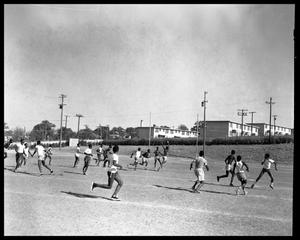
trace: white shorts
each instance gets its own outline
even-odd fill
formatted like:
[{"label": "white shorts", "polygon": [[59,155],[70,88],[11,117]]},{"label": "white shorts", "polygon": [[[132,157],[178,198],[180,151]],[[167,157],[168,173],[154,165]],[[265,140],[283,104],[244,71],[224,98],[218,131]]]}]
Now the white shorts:
[{"label": "white shorts", "polygon": [[77,153],[75,153],[75,157],[79,157],[79,154]]},{"label": "white shorts", "polygon": [[204,176],[204,172],[202,168],[197,168],[199,169],[195,169],[194,172],[197,178],[197,180],[202,181],[206,180],[205,179]]},{"label": "white shorts", "polygon": [[231,165],[230,164],[226,164],[225,169],[227,170],[225,171],[230,171],[231,169]]},{"label": "white shorts", "polygon": [[40,155],[39,157],[38,155],[38,160],[44,161],[45,160],[45,156],[44,155]]},{"label": "white shorts", "polygon": [[163,157],[163,162],[166,162],[167,160],[167,156],[163,156],[162,159]]},{"label": "white shorts", "polygon": [[237,177],[239,181],[243,181],[247,180],[245,172],[239,172],[238,174],[237,172]]}]

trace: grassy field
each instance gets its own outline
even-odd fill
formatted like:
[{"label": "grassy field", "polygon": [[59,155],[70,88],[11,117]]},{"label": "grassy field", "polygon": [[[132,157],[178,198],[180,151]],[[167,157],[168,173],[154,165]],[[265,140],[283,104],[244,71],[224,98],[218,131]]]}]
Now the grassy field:
[{"label": "grassy field", "polygon": [[[126,168],[127,164],[133,161],[129,156],[130,152],[138,148],[133,146],[120,146],[120,164],[124,166],[126,171],[119,171],[124,183],[119,195],[121,202],[114,202],[109,199],[116,185],[110,190],[96,188],[92,193],[90,187],[92,181],[107,183],[106,169],[102,167],[97,167],[93,161],[89,168],[86,176],[82,175],[83,162],[82,156],[78,168],[73,168],[74,156],[74,148],[54,149],[52,164],[54,175],[50,175],[44,168],[44,176],[39,176],[36,158],[29,158],[27,165],[21,167],[18,173],[11,172],[15,165],[14,153],[10,152],[4,163],[4,235],[34,235],[67,236],[86,235],[97,236],[110,235],[133,236],[137,235],[164,236],[201,236],[208,235],[227,236],[231,235],[244,236],[292,236],[293,218],[293,144],[279,144],[277,145],[265,145],[207,146],[205,151],[211,171],[205,172],[206,183],[199,194],[190,192],[195,178],[193,171],[189,171],[189,164],[191,160],[182,156],[193,157],[196,153],[196,146],[170,146],[170,155],[166,167],[158,172],[153,170],[153,158],[147,170],[140,166],[136,171],[130,168]],[[249,180],[247,186],[248,195],[244,196],[235,194],[236,187],[229,187],[229,177],[216,182],[216,176],[225,173],[224,166],[224,159],[231,150],[235,149],[249,165],[250,171],[247,175]],[[265,152],[270,152],[272,158],[278,162],[278,171],[272,170],[275,180],[275,189],[268,188],[269,179],[265,174],[253,190],[248,187],[258,175],[261,169],[260,162]],[[233,185],[238,186],[238,182],[236,178]]]}]

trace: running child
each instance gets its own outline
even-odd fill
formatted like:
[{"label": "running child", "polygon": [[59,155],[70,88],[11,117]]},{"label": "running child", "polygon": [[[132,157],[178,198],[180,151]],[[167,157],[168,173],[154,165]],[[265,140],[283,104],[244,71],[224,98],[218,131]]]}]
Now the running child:
[{"label": "running child", "polygon": [[7,151],[13,143],[13,141],[11,138],[9,141],[4,144],[4,159],[7,158]]},{"label": "running child", "polygon": [[120,169],[122,169],[122,167],[119,163],[119,158],[117,154],[118,150],[119,152],[119,148],[117,145],[113,145],[115,146],[112,148],[113,153],[112,156],[112,161],[109,162],[109,167],[107,172],[108,178],[108,184],[100,184],[93,182],[92,183],[91,188],[92,192],[94,188],[98,187],[100,188],[111,189],[113,185],[113,183],[115,180],[118,184],[112,196],[111,195],[112,200],[119,200],[118,195],[118,193],[123,184],[123,180],[122,180],[118,171],[118,167]]},{"label": "running child", "polygon": [[97,154],[97,158],[96,163],[98,167],[101,161],[101,157],[103,154],[103,145],[102,142],[96,150]]},{"label": "running child", "polygon": [[227,157],[225,160],[226,167],[225,165],[226,174],[221,176],[217,176],[217,181],[220,182],[218,181],[222,178],[228,177],[230,172],[231,175],[230,186],[233,186],[234,172],[232,169],[232,167],[235,162],[235,150],[231,150],[231,154],[227,156]]},{"label": "running child", "polygon": [[80,151],[80,143],[77,143],[76,151],[75,155],[75,159],[74,163],[73,168],[77,167],[77,165],[79,161],[79,154],[83,153]]},{"label": "running child", "polygon": [[134,162],[129,164],[130,165],[134,166],[134,170],[136,170],[138,163],[138,159],[141,158],[141,149],[139,146],[138,150],[135,151],[131,153],[130,159],[131,157],[132,159],[133,155],[135,155],[134,158]]},{"label": "running child", "polygon": [[[201,151],[200,150],[198,158],[197,156],[196,159],[191,162],[190,167],[190,171],[193,167],[194,162],[195,164],[194,172],[197,178],[193,186],[192,187],[193,192],[196,193],[200,193],[199,191],[202,186],[204,185],[205,177],[203,167],[205,166],[207,171],[209,171],[209,168],[207,164],[207,160],[204,157],[204,151]],[[197,185],[198,183],[198,187]]]},{"label": "running child", "polygon": [[20,167],[23,162],[24,154],[24,140],[22,139],[21,138],[20,143],[16,143],[15,145],[16,157],[16,166],[14,170],[12,171],[16,172],[16,170]]},{"label": "running child", "polygon": [[169,149],[169,141],[167,141],[168,146],[164,147],[163,143],[162,145],[163,151],[162,159],[162,163],[158,170],[159,171],[162,167],[163,169],[164,164],[165,166],[167,162],[168,153]]},{"label": "running child", "polygon": [[26,143],[25,141],[24,146],[23,160],[24,161],[20,164],[22,165],[23,162],[24,167],[26,164],[27,160],[29,156],[29,153],[31,155],[28,145],[27,141]]},{"label": "running child", "polygon": [[264,174],[264,173],[268,173],[269,176],[271,181],[269,186],[273,189],[274,187],[274,180],[272,174],[270,170],[271,169],[271,165],[274,164],[276,172],[278,170],[276,162],[274,160],[270,159],[270,154],[268,153],[266,153],[264,157],[264,159],[261,163],[263,166],[263,168],[260,173],[256,180],[252,185],[251,188],[254,188],[255,185],[260,179]]},{"label": "running child", "polygon": [[242,159],[240,155],[238,155],[235,163],[234,164],[233,169],[233,173],[236,173],[237,177],[237,179],[241,182],[241,186],[237,187],[236,192],[236,193],[238,196],[241,189],[242,189],[244,193],[245,196],[248,193],[245,191],[245,187],[247,183],[247,179],[244,168],[245,167],[247,172],[249,172],[249,168],[247,164],[246,163],[241,161],[241,159]]},{"label": "running child", "polygon": [[112,148],[112,144],[110,143],[107,149],[105,149],[103,153],[104,153],[104,160],[103,167],[106,167],[106,164],[109,164],[109,162],[111,159],[111,157],[113,153]]},{"label": "running child", "polygon": [[37,141],[37,145],[36,145],[34,153],[31,156],[33,157],[37,152],[38,160],[38,165],[40,173],[41,176],[42,174],[42,165],[50,171],[50,175],[51,173],[52,175],[53,171],[50,167],[46,165],[45,160],[45,151],[46,151],[44,147],[42,146],[40,141]]},{"label": "running child", "polygon": [[138,163],[141,165],[144,165],[145,163],[145,169],[147,169],[148,163],[148,161],[151,156],[150,149],[146,150],[148,151],[142,153],[141,156],[142,154],[142,163]]},{"label": "running child", "polygon": [[[162,157],[162,153],[159,151],[159,147],[157,146],[155,151],[154,152],[154,167],[156,170],[156,165],[157,161],[159,162],[160,166],[161,167],[162,167],[162,163],[160,157],[161,155]],[[159,171],[160,168],[159,167],[157,171]]]},{"label": "running child", "polygon": [[92,152],[92,144],[88,144],[88,148],[84,151],[84,156],[85,154],[84,160],[83,175],[86,175],[86,172],[88,169],[90,161],[93,155]]},{"label": "running child", "polygon": [[49,159],[49,164],[51,167],[52,156],[51,158],[52,152],[52,144],[50,144],[45,153],[45,162],[48,157]]}]

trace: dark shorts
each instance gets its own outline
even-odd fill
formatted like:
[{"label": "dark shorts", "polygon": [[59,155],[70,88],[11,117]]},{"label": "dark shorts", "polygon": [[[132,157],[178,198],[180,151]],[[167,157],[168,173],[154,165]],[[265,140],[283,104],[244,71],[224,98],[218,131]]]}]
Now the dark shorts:
[{"label": "dark shorts", "polygon": [[264,173],[270,173],[270,169],[263,168],[262,171]]},{"label": "dark shorts", "polygon": [[84,161],[85,163],[89,163],[91,159],[91,157],[89,156],[85,156]]},{"label": "dark shorts", "polygon": [[16,153],[16,159],[17,161],[21,161],[25,158],[24,157],[23,153]]}]

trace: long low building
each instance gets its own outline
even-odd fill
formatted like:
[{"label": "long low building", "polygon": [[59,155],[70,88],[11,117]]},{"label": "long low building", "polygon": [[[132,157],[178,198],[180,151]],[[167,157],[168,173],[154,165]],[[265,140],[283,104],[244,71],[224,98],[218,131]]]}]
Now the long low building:
[{"label": "long low building", "polygon": [[[250,126],[246,124],[243,124],[243,130],[242,128],[242,124],[226,120],[224,121],[219,121],[215,120],[217,121],[206,121],[206,137],[211,139],[216,138],[234,137],[239,136],[258,136],[259,134],[259,127],[255,126]],[[202,133],[202,131],[203,127],[200,127]]]},{"label": "long low building", "polygon": [[180,138],[197,137],[197,133],[196,131],[184,130],[155,126],[151,127],[137,127],[136,130],[137,136],[142,139],[149,139],[149,134],[150,136],[150,138]]},{"label": "long low building", "polygon": [[[291,128],[283,127],[281,126],[271,125],[271,135],[279,136],[282,135],[292,135],[293,133],[293,132]],[[259,129],[259,136],[264,136],[269,135],[270,125],[265,123],[253,123],[252,125],[258,127]],[[252,124],[250,123],[246,123],[249,125],[251,125]]]}]

